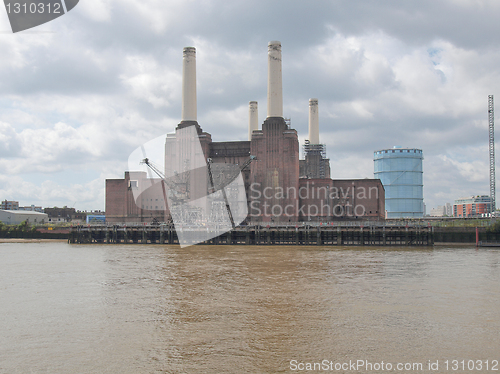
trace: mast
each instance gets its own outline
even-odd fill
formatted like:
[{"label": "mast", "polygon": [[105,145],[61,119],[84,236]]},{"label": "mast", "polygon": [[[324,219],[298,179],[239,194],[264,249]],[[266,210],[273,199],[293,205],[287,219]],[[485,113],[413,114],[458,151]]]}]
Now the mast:
[{"label": "mast", "polygon": [[492,201],[492,213],[494,214],[496,210],[495,187],[495,179],[496,181],[495,172],[495,166],[494,133],[494,102],[493,95],[488,95],[488,105],[489,127],[489,150],[490,172],[490,197]]}]

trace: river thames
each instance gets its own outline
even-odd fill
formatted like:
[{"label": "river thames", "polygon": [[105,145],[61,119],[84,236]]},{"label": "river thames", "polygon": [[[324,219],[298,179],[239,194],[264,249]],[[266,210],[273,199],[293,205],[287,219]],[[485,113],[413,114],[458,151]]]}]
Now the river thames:
[{"label": "river thames", "polygon": [[394,372],[443,373],[470,372],[500,372],[500,250],[464,247],[333,247],[197,246],[185,248],[157,245],[69,245],[63,242],[0,243],[0,373],[185,373]]}]

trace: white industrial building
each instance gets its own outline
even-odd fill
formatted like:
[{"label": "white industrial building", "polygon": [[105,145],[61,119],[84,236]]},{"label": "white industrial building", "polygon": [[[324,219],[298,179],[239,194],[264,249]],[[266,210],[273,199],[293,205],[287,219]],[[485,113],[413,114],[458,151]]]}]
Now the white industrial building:
[{"label": "white industrial building", "polygon": [[42,224],[48,222],[48,214],[32,211],[8,210],[0,210],[0,222],[3,222],[5,224],[19,224],[25,221],[29,224]]}]

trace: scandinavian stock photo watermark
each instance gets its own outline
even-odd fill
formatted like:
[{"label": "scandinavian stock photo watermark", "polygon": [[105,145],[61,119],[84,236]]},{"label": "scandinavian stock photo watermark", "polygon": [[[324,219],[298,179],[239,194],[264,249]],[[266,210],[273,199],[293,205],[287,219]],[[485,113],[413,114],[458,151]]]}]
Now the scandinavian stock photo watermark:
[{"label": "scandinavian stock photo watermark", "polygon": [[79,0],[4,0],[5,7],[13,33],[27,30],[51,21],[65,14],[74,8],[78,4]]},{"label": "scandinavian stock photo watermark", "polygon": [[250,201],[249,217],[259,217],[263,216],[267,217],[278,216],[293,217],[297,216],[318,217],[360,217],[364,216],[367,210],[366,205],[362,201],[373,198],[378,199],[380,190],[376,187],[355,186],[354,182],[349,186],[345,187],[315,186],[314,182],[306,182],[304,185],[297,188],[293,187],[281,188],[283,187],[264,187],[259,183],[252,183],[250,186]]},{"label": "scandinavian stock photo watermark", "polygon": [[457,359],[435,360],[429,360],[422,362],[400,362],[374,361],[363,359],[339,361],[333,361],[325,359],[320,361],[303,361],[292,359],[289,363],[289,370],[296,372],[302,372],[327,371],[344,373],[349,372],[365,373],[374,372],[416,372],[421,373],[448,372],[498,372],[500,369],[498,359]]},{"label": "scandinavian stock photo watermark", "polygon": [[136,207],[143,211],[162,212],[164,222],[170,222],[174,225],[181,247],[189,246],[206,241],[229,231],[243,222],[248,214],[245,186],[239,165],[230,164],[216,164],[205,158],[195,125],[177,129],[175,136],[161,136],[146,143],[136,149],[129,157],[129,187],[132,191]]}]

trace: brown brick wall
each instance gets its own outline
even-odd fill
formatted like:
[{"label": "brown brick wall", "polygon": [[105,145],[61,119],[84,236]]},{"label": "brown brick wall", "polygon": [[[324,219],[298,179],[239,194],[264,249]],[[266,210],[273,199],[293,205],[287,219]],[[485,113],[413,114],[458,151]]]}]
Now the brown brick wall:
[{"label": "brown brick wall", "polygon": [[331,220],[333,214],[334,200],[329,196],[334,182],[330,179],[309,179],[301,178],[299,181],[299,197],[300,201],[299,218],[300,221],[324,221]]},{"label": "brown brick wall", "polygon": [[333,180],[333,187],[338,196],[337,205],[343,206],[347,217],[358,219],[360,218],[369,219],[385,219],[385,191],[382,184],[379,179],[350,179],[346,180]]},{"label": "brown brick wall", "polygon": [[312,179],[300,178],[300,220],[307,221],[348,220],[357,219],[376,220],[385,218],[385,192],[379,179],[356,179],[342,180],[320,179]]},{"label": "brown brick wall", "polygon": [[256,161],[252,162],[250,175],[251,189],[250,196],[251,202],[249,211],[251,221],[278,222],[292,222],[297,221],[298,217],[297,207],[298,199],[295,194],[288,191],[298,191],[299,169],[299,149],[297,131],[288,128],[283,118],[267,118],[261,131],[254,131],[251,144],[251,154],[257,157]]},{"label": "brown brick wall", "polygon": [[[298,178],[305,167],[304,161],[299,161],[299,147],[297,131],[289,129],[283,118],[267,118],[261,129],[253,132],[252,141],[212,142],[211,135],[199,129],[198,134],[204,159],[211,158],[214,163],[242,164],[247,161],[250,154],[257,157],[243,172],[249,205],[249,214],[248,221],[280,222],[313,221],[321,221],[341,219],[385,219],[385,191],[379,179],[363,179],[333,180],[329,178],[330,173],[329,160],[324,159],[327,178],[323,179]],[[106,179],[106,215],[108,222],[149,222],[155,217],[168,218],[168,206],[166,213],[160,210],[164,202],[161,183],[155,183],[150,189],[144,189],[142,184],[146,182],[146,175],[126,172],[124,179]],[[167,174],[172,175],[173,170],[182,173],[184,168],[182,159],[200,159],[199,155],[195,155],[185,141],[177,136],[168,136],[166,142],[165,158],[167,167]],[[208,182],[191,171],[192,195],[206,194]],[[140,187],[144,190],[136,202],[129,184],[130,179],[139,180]]]},{"label": "brown brick wall", "polygon": [[[158,179],[152,181],[147,178],[147,174],[142,172],[125,172],[125,179],[106,179],[106,221],[109,223],[129,223],[152,222],[155,218],[160,221],[165,221],[165,211],[159,207],[165,207],[162,187]],[[134,195],[134,188],[144,192]],[[129,180],[137,181],[137,188],[134,183],[130,184]],[[153,207],[153,209],[142,209],[143,206]]]}]

